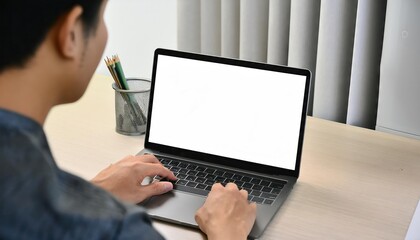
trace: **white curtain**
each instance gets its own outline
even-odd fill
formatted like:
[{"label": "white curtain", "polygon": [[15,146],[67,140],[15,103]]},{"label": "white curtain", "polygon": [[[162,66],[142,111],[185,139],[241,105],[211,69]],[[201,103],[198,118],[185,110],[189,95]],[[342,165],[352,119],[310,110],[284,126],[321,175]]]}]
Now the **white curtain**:
[{"label": "white curtain", "polygon": [[386,8],[386,1],[382,0],[210,0],[178,0],[178,50],[188,51],[241,59],[310,69],[313,75],[309,105],[309,115],[331,120],[374,129],[376,121],[380,64]]}]

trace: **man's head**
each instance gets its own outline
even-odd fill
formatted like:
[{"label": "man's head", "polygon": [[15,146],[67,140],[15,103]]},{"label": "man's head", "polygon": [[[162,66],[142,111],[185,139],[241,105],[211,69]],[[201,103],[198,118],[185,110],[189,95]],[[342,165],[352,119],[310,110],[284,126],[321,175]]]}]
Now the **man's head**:
[{"label": "man's head", "polygon": [[84,28],[85,37],[89,37],[89,35],[94,34],[98,24],[102,0],[44,0],[32,1],[12,0],[6,1],[0,1],[0,27],[2,34],[0,41],[1,50],[0,54],[0,72],[8,68],[15,67],[24,67],[26,62],[32,57],[39,46],[46,36],[49,31],[60,18],[64,14],[71,10],[74,6],[79,5],[83,8],[83,12],[81,16],[81,20]]},{"label": "man's head", "polygon": [[6,79],[12,77],[33,76],[44,89],[47,85],[56,90],[62,95],[56,97],[55,104],[75,101],[82,95],[103,53],[107,39],[107,32],[103,18],[103,13],[107,0],[40,0],[34,1],[12,0],[0,0],[0,29],[2,37],[0,39],[0,78]]}]

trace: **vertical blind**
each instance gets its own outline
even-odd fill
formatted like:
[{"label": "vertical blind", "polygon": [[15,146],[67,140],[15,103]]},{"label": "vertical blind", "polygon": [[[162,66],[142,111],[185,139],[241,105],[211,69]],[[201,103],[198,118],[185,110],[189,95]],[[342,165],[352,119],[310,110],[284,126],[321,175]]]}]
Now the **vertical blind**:
[{"label": "vertical blind", "polygon": [[180,50],[276,64],[310,69],[313,74],[308,114],[317,117],[363,127],[374,128],[376,121],[380,65],[386,9],[386,1],[379,0],[207,0],[178,0],[178,49]]}]

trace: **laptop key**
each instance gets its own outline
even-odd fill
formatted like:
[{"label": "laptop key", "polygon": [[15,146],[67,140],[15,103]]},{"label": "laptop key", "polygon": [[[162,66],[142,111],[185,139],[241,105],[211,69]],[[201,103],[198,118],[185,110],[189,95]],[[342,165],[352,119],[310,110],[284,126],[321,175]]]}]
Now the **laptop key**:
[{"label": "laptop key", "polygon": [[211,191],[211,186],[207,186],[205,189],[205,190],[210,191]]},{"label": "laptop key", "polygon": [[250,192],[250,195],[254,196],[258,196],[257,197],[261,195],[262,192],[260,191],[254,190]]},{"label": "laptop key", "polygon": [[237,180],[232,181],[239,187],[242,187],[244,183],[244,182]]},{"label": "laptop key", "polygon": [[261,203],[259,204],[263,203],[264,199],[259,197],[253,197],[252,200],[253,201],[257,203]]},{"label": "laptop key", "polygon": [[272,190],[272,188],[270,187],[263,187],[262,190],[264,192],[270,193]]},{"label": "laptop key", "polygon": [[168,164],[168,165],[173,166],[178,166],[179,164],[179,162],[173,160],[169,163]]},{"label": "laptop key", "polygon": [[205,189],[207,186],[203,184],[198,184],[196,187],[196,188],[201,189]]},{"label": "laptop key", "polygon": [[232,178],[233,174],[234,173],[225,172],[223,175],[223,177],[230,178]]},{"label": "laptop key", "polygon": [[264,202],[264,204],[270,205],[275,201],[270,199],[269,199],[265,199]]},{"label": "laptop key", "polygon": [[181,169],[178,167],[172,167],[171,170],[173,172],[177,172]]},{"label": "laptop key", "polygon": [[184,179],[188,176],[185,174],[178,174],[177,177],[179,179]]},{"label": "laptop key", "polygon": [[209,174],[205,177],[209,180],[215,180],[217,176],[215,175]]},{"label": "laptop key", "polygon": [[250,181],[250,182],[254,184],[258,184],[262,181],[260,179],[254,178]]},{"label": "laptop key", "polygon": [[206,168],[202,166],[198,166],[195,170],[196,170],[200,172],[204,171]]},{"label": "laptop key", "polygon": [[181,168],[185,168],[189,165],[186,163],[181,163],[177,166]]},{"label": "laptop key", "polygon": [[192,176],[188,176],[184,179],[190,181],[195,181],[196,177]]},{"label": "laptop key", "polygon": [[260,184],[260,185],[268,187],[269,186],[271,182],[263,180],[262,180]]},{"label": "laptop key", "polygon": [[273,188],[271,192],[273,194],[279,194],[281,191],[281,189],[275,188]]},{"label": "laptop key", "polygon": [[243,176],[241,180],[245,182],[250,182],[252,178],[250,177],[244,176],[244,178]]},{"label": "laptop key", "polygon": [[213,174],[216,170],[211,168],[207,168],[204,172],[211,174]]},{"label": "laptop key", "polygon": [[159,161],[163,164],[168,164],[170,161],[171,160],[163,159]]},{"label": "laptop key", "polygon": [[250,188],[254,185],[253,184],[246,182],[241,186],[244,188]]},{"label": "laptop key", "polygon": [[193,182],[189,182],[185,185],[191,187],[196,187],[197,185],[197,183]]},{"label": "laptop key", "polygon": [[179,173],[184,173],[185,174],[190,170],[183,168],[182,167],[179,171]]},{"label": "laptop key", "polygon": [[180,179],[179,178],[176,182],[176,185],[185,185],[189,182],[188,181]]},{"label": "laptop key", "polygon": [[213,180],[206,180],[204,183],[211,186],[212,185],[216,182]]},{"label": "laptop key", "polygon": [[268,199],[275,199],[276,197],[276,195],[264,192],[261,194],[261,197]]},{"label": "laptop key", "polygon": [[203,183],[207,180],[206,179],[202,178],[197,178],[195,181],[195,182],[199,183]]},{"label": "laptop key", "polygon": [[214,180],[217,182],[224,182],[226,179],[227,178],[221,177],[216,177]]},{"label": "laptop key", "polygon": [[199,172],[195,175],[198,177],[206,177],[207,174],[203,172]]},{"label": "laptop key", "polygon": [[198,167],[194,165],[192,165],[191,164],[186,167],[186,168],[190,170],[194,170]]},{"label": "laptop key", "polygon": [[256,190],[260,190],[264,187],[263,186],[255,184],[252,188],[252,189]]},{"label": "laptop key", "polygon": [[243,176],[241,175],[235,174],[232,178],[232,179],[237,180],[241,180]]},{"label": "laptop key", "polygon": [[214,175],[220,176],[224,176],[222,175],[226,172],[220,170],[216,170],[214,173]]}]

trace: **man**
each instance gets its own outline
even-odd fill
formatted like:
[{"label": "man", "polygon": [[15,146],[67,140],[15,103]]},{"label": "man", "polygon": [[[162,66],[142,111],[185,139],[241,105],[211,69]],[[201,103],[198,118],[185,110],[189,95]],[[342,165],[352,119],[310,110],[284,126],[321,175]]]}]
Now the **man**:
[{"label": "man", "polygon": [[[0,0],[0,27],[2,34],[0,43],[0,239],[161,239],[160,235],[152,228],[149,218],[142,208],[134,205],[151,196],[172,190],[172,183],[160,182],[141,187],[140,182],[147,176],[159,175],[173,180],[176,179],[172,172],[162,166],[154,156],[129,156],[99,173],[90,183],[59,169],[52,157],[42,126],[51,108],[59,104],[74,102],[82,96],[102,55],[107,39],[107,32],[103,17],[107,0],[45,0],[31,1],[15,0]],[[214,185],[203,207],[198,210],[196,219],[202,231],[211,239],[246,239],[255,220],[256,204],[248,204],[246,192],[229,183],[224,187],[219,184]]]}]

